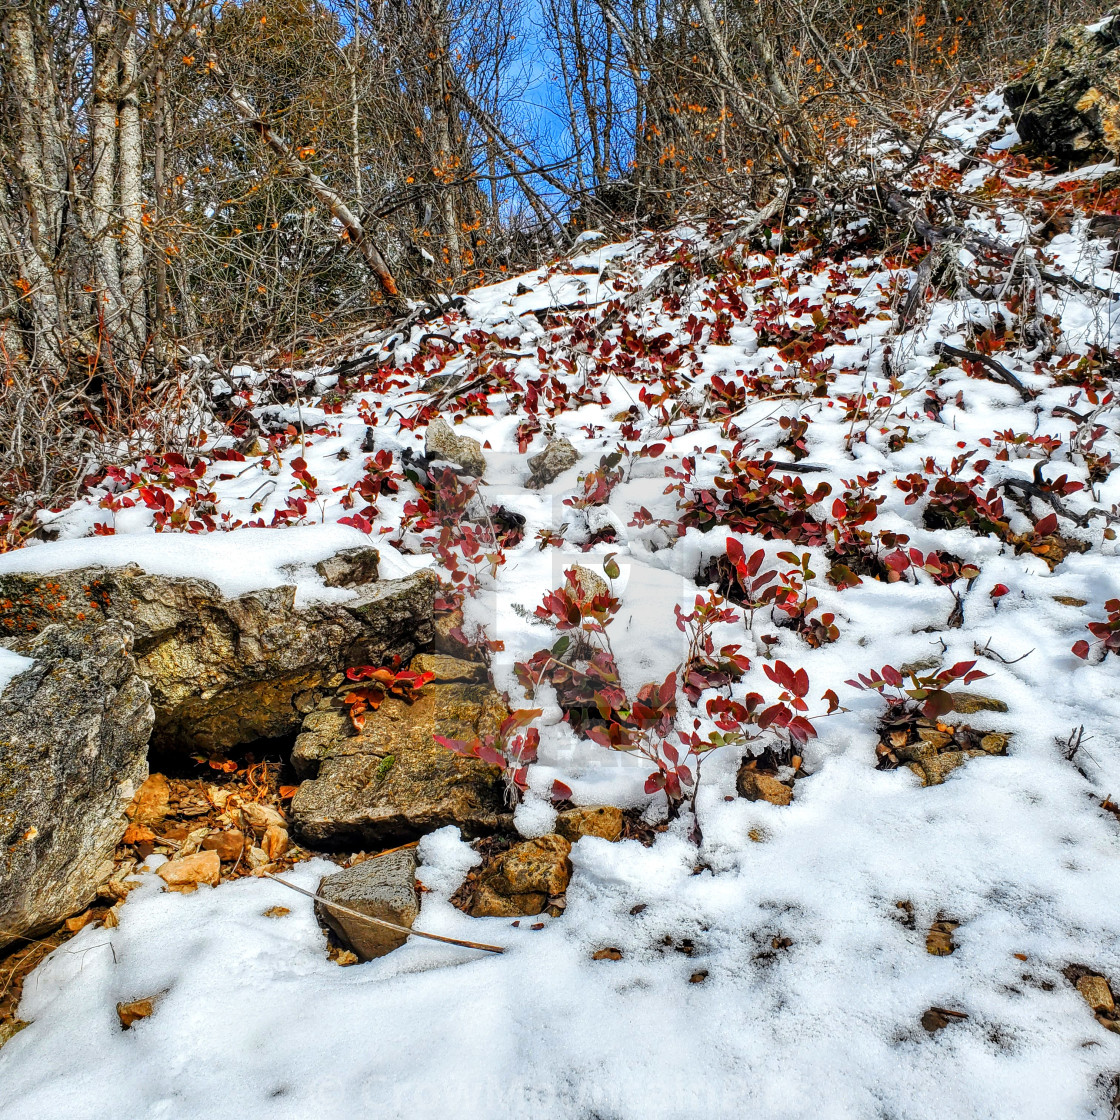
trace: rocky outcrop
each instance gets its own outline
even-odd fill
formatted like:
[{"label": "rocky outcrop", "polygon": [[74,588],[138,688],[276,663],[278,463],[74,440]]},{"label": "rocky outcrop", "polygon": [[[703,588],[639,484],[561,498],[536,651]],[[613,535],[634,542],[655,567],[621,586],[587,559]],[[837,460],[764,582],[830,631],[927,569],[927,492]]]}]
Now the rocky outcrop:
[{"label": "rocky outcrop", "polygon": [[550,834],[514,846],[498,855],[481,870],[469,913],[477,917],[491,916],[506,917],[529,916],[540,914],[567,889],[571,877],[570,842],[560,835]]},{"label": "rocky outcrop", "polygon": [[[156,713],[154,744],[161,748],[219,750],[257,739],[281,736],[297,730],[304,714],[341,683],[342,670],[357,664],[378,664],[395,655],[405,660],[433,638],[432,611],[438,578],[424,570],[404,579],[369,582],[356,586],[356,597],[345,602],[296,607],[294,586],[269,588],[230,599],[208,581],[152,575],[135,565],[115,569],[87,568],[45,576],[21,573],[0,576],[0,641],[22,651],[29,636],[51,621],[125,620],[133,626],[139,675],[148,683]],[[355,572],[364,577],[376,574],[376,552],[369,549],[350,551],[324,575],[333,582]]]},{"label": "rocky outcrop", "polygon": [[0,698],[0,947],[20,936],[36,936],[92,902],[99,884],[112,874],[111,857],[127,826],[126,809],[147,774],[147,745],[154,718],[146,682],[138,675],[129,626],[116,620],[80,629],[49,625],[25,646],[35,664],[10,682]]},{"label": "rocky outcrop", "polygon": [[412,703],[388,697],[376,711],[366,713],[362,732],[355,734],[340,694],[323,699],[305,720],[292,754],[292,763],[304,781],[291,803],[296,834],[310,846],[339,848],[380,847],[409,841],[444,825],[455,824],[469,837],[484,835],[510,820],[499,769],[454,753],[435,742],[434,734],[467,741],[484,734],[495,734],[508,713],[499,695],[486,683],[477,683],[481,665],[440,657],[443,679],[425,685]]},{"label": "rocky outcrop", "polygon": [[538,489],[549,484],[579,461],[579,453],[569,440],[561,437],[550,440],[545,449],[528,460],[531,476],[526,486],[531,489]]},{"label": "rocky outcrop", "polygon": [[425,452],[430,458],[442,460],[454,464],[470,475],[480,478],[485,474],[486,462],[479,441],[473,437],[457,434],[443,417],[438,417],[428,425],[425,438]]},{"label": "rocky outcrop", "polygon": [[[419,896],[415,881],[417,858],[414,850],[406,849],[371,858],[321,880],[318,893],[327,901],[368,916],[411,928],[419,912]],[[382,956],[404,944],[408,934],[366,921],[318,901],[315,912],[362,961]]]},{"label": "rocky outcrop", "polygon": [[1004,95],[1021,139],[1033,149],[1068,167],[1116,157],[1120,152],[1120,18],[1113,17],[1090,26],[1078,26],[1065,32],[1022,78],[1006,87]]}]

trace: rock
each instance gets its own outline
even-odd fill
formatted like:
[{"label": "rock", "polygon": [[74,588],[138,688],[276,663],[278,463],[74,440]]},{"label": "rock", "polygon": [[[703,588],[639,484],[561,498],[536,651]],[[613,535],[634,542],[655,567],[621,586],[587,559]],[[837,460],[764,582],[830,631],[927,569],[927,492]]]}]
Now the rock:
[{"label": "rock", "polygon": [[35,937],[92,903],[101,882],[112,873],[111,857],[127,826],[126,809],[147,775],[147,743],[154,719],[147,684],[138,677],[130,628],[117,620],[81,629],[50,625],[26,645],[34,665],[11,680],[0,696],[0,948],[18,937]]},{"label": "rock", "polygon": [[621,809],[611,806],[578,807],[560,812],[556,817],[555,832],[572,843],[584,836],[592,836],[601,837],[612,842],[620,840],[623,824],[623,815]]},{"label": "rock", "polygon": [[220,858],[218,852],[213,850],[203,850],[196,854],[162,863],[157,870],[157,875],[171,887],[193,886],[203,883],[215,887],[220,881]]},{"label": "rock", "polygon": [[[411,928],[419,912],[419,897],[415,881],[417,859],[414,849],[405,849],[372,858],[321,880],[318,893],[328,900],[364,914]],[[370,960],[384,955],[406,942],[408,934],[370,923],[316,902],[316,913],[361,960]]]},{"label": "rock", "polygon": [[737,773],[736,788],[739,796],[751,801],[764,801],[781,806],[789,805],[793,797],[792,789],[772,775],[751,768],[744,764]]},{"label": "rock", "polygon": [[1052,599],[1060,604],[1072,607],[1081,607],[1086,606],[1088,601],[1084,599],[1076,597],[1064,595],[1053,595]]},{"label": "rock", "polygon": [[948,693],[953,702],[953,710],[960,714],[972,714],[985,711],[996,712],[1009,712],[1008,705],[1001,700],[973,693],[956,691]]},{"label": "rock", "polygon": [[981,738],[980,745],[981,748],[986,754],[997,755],[1005,754],[1008,745],[1011,739],[1010,733],[987,733]]},{"label": "rock", "polygon": [[560,895],[566,891],[572,871],[569,855],[572,846],[562,835],[550,834],[514,846],[498,855],[480,874],[478,888],[470,912],[475,917],[489,916],[510,917],[537,915],[543,911],[552,897]]},{"label": "rock", "polygon": [[447,683],[457,682],[478,683],[486,683],[488,679],[487,667],[481,663],[466,660],[440,653],[423,653],[414,657],[410,666],[411,670],[418,673],[432,672],[436,682]]},{"label": "rock", "polygon": [[428,425],[425,438],[425,452],[429,457],[451,462],[473,476],[480,478],[485,474],[486,463],[479,441],[473,437],[457,434],[443,417],[438,417]]},{"label": "rock", "polygon": [[133,801],[126,811],[128,815],[135,824],[142,826],[158,823],[165,819],[169,813],[170,786],[165,776],[161,774],[150,774],[140,787]]},{"label": "rock", "polygon": [[464,622],[463,612],[460,608],[455,610],[437,615],[434,619],[434,634],[433,647],[438,652],[458,658],[462,657],[469,652],[469,647],[451,632],[457,630],[461,632]]},{"label": "rock", "polygon": [[1075,984],[1077,988],[1094,1013],[1111,1015],[1116,1013],[1116,1004],[1107,979],[1101,975],[1088,974],[1080,977]]},{"label": "rock", "polygon": [[908,768],[920,777],[922,786],[930,786],[941,784],[950,773],[965,763],[968,759],[985,756],[986,752],[981,750],[957,750],[938,753],[931,748],[927,753],[917,760],[907,764]]},{"label": "rock", "polygon": [[956,947],[952,937],[953,931],[959,927],[959,922],[948,920],[940,920],[933,923],[926,937],[926,951],[931,955],[944,956],[952,954]]},{"label": "rock", "polygon": [[561,474],[575,465],[579,460],[579,453],[568,439],[560,437],[550,440],[544,450],[529,459],[528,463],[531,473],[531,478],[527,484],[529,489],[538,489],[553,482]]},{"label": "rock", "polygon": [[146,998],[125,1002],[117,1002],[116,1009],[122,1029],[128,1029],[137,1021],[150,1017],[154,1012],[155,998]]},{"label": "rock", "polygon": [[276,905],[266,909],[263,913],[263,916],[273,919],[277,919],[286,916],[291,913],[290,908],[282,906]]},{"label": "rock", "polygon": [[377,549],[369,546],[361,546],[341,551],[333,556],[316,564],[315,569],[328,587],[352,587],[375,582],[378,577],[380,556]]},{"label": "rock", "polygon": [[212,831],[202,842],[202,850],[216,852],[222,862],[234,862],[241,857],[245,849],[245,835],[241,830]]},{"label": "rock", "polygon": [[0,639],[23,652],[29,637],[48,623],[120,617],[134,626],[137,672],[149,685],[156,714],[154,746],[181,750],[222,750],[260,738],[274,738],[297,730],[303,714],[342,682],[342,671],[357,664],[379,664],[395,655],[406,659],[433,638],[432,617],[438,577],[426,570],[400,580],[380,580],[358,588],[354,599],[295,607],[295,586],[272,587],[229,600],[207,581],[149,575],[134,565],[116,569],[88,568],[44,576],[19,572],[0,576]]},{"label": "rock", "polygon": [[1024,77],[1006,86],[1003,94],[1022,142],[1066,166],[1078,166],[1098,160],[1114,158],[1120,151],[1120,98],[1116,95],[1120,73],[1120,19],[1113,17],[1093,25],[1073,27],[1061,35],[1056,44],[1045,52]]},{"label": "rock", "polygon": [[417,839],[425,833],[448,824],[458,825],[467,837],[482,836],[511,821],[499,768],[456,754],[434,742],[433,734],[468,741],[481,734],[495,734],[508,712],[498,694],[486,684],[432,682],[424,687],[412,704],[388,697],[376,711],[367,713],[362,733],[355,735],[339,695],[323,701],[308,715],[292,752],[292,764],[304,781],[292,801],[291,811],[297,836],[312,847],[380,848]]},{"label": "rock", "polygon": [[286,854],[290,846],[289,835],[286,829],[273,825],[266,830],[262,838],[261,846],[270,861],[274,861]]}]

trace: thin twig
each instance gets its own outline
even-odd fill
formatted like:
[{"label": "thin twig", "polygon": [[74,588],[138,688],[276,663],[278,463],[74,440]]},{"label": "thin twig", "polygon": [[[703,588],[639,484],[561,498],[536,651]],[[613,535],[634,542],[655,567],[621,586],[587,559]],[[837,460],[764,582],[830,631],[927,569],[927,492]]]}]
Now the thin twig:
[{"label": "thin twig", "polygon": [[320,894],[298,886],[269,872],[263,872],[264,876],[312,899],[331,909],[362,921],[388,928],[406,935],[412,935],[431,940],[498,954],[504,953],[505,949],[497,946],[428,933],[368,915],[329,900]]}]

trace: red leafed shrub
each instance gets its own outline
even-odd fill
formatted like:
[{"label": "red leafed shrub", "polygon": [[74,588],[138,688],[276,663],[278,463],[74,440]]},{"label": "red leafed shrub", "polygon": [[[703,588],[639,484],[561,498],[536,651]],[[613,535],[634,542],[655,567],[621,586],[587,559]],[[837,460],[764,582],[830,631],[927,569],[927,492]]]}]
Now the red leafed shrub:
[{"label": "red leafed shrub", "polygon": [[681,670],[682,688],[691,703],[695,704],[703,691],[712,688],[721,688],[739,680],[750,667],[750,659],[739,651],[741,647],[736,644],[724,645],[716,652],[710,629],[718,623],[731,623],[739,620],[738,613],[723,606],[725,599],[709,590],[706,600],[701,594],[696,596],[694,610],[686,615],[677,604],[675,608],[677,628],[688,635],[689,645]]},{"label": "red leafed shrub", "polygon": [[888,582],[897,582],[910,572],[917,583],[916,570],[922,570],[931,576],[937,585],[946,586],[961,578],[971,580],[979,576],[979,568],[943,551],[936,550],[924,555],[918,548],[911,548],[907,551],[900,549],[887,555],[883,560],[889,570]]},{"label": "red leafed shrub", "polygon": [[[487,734],[468,741],[449,738],[441,735],[432,736],[438,744],[463,756],[476,758],[486,763],[498,766],[502,771],[506,786],[506,795],[510,805],[516,805],[528,788],[527,777],[528,766],[536,761],[540,738],[538,729],[527,726],[542,713],[540,709],[521,709],[510,714],[502,723],[497,734]],[[529,728],[522,734],[522,728]]]},{"label": "red leafed shrub", "polygon": [[1120,654],[1120,598],[1114,598],[1105,602],[1104,607],[1108,617],[1105,621],[1088,623],[1087,627],[1097,641],[1091,645],[1087,640],[1081,640],[1074,644],[1071,651],[1080,658],[1088,660],[1094,644],[1103,658],[1109,652]]},{"label": "red leafed shrub", "polygon": [[347,670],[347,679],[353,682],[370,681],[370,684],[360,684],[349,692],[342,702],[348,707],[351,721],[355,730],[360,732],[364,726],[366,711],[377,711],[387,696],[396,697],[410,703],[420,689],[434,678],[434,672],[416,673],[409,670],[397,670],[383,667],[361,666]]},{"label": "red leafed shrub", "polygon": [[[889,707],[883,723],[894,723],[919,711],[928,719],[935,720],[953,710],[953,699],[944,687],[959,679],[966,685],[987,677],[986,673],[974,669],[976,660],[956,664],[935,674],[920,675],[913,672],[908,674],[912,687],[904,688],[905,679],[903,673],[893,666],[885,665],[881,670],[859,675],[859,679],[845,681],[848,685],[859,690],[875,690],[885,694]],[[893,694],[885,692],[888,687],[895,690]]]},{"label": "red leafed shrub", "polygon": [[695,488],[691,497],[683,502],[683,523],[706,532],[720,525],[735,532],[755,534],[766,539],[777,539],[812,545],[825,543],[825,527],[809,512],[831,492],[831,486],[823,481],[812,491],[808,491],[800,478],[774,476],[775,464],[766,458],[760,460],[741,458],[744,446],[740,443],[730,452],[723,453],[727,460],[727,472],[715,478],[714,488]]}]

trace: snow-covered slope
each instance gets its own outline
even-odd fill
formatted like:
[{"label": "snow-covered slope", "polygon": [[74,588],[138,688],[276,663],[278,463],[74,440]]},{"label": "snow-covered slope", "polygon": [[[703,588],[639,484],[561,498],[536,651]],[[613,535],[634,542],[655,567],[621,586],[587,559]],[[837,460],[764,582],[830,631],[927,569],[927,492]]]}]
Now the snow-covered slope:
[{"label": "snow-covered slope", "polygon": [[[262,879],[182,895],[161,893],[153,876],[131,895],[117,929],[85,928],[28,979],[20,1015],[32,1023],[0,1051],[0,1116],[289,1117],[809,1117],[1111,1117],[1120,1038],[1100,1025],[1063,970],[1077,964],[1120,982],[1120,820],[1101,803],[1120,791],[1120,661],[1087,629],[1120,593],[1117,370],[1119,274],[1086,209],[1094,174],[1049,179],[1016,159],[994,98],[947,128],[961,150],[918,168],[907,203],[929,218],[946,195],[960,225],[934,246],[861,241],[854,212],[828,236],[796,221],[624,305],[678,259],[689,262],[728,231],[699,229],[612,246],[589,238],[570,259],[467,295],[461,308],[411,329],[349,378],[312,370],[300,399],[279,403],[266,374],[239,366],[228,380],[273,440],[242,453],[227,433],[191,457],[112,467],[72,509],[42,517],[64,539],[0,557],[0,571],[126,561],[215,579],[230,591],[294,580],[308,598],[327,594],[310,566],[335,548],[374,539],[390,574],[425,563],[459,570],[466,634],[491,641],[495,683],[519,706],[531,706],[515,670],[558,636],[533,613],[574,562],[617,575],[610,644],[627,693],[672,674],[687,654],[674,609],[692,610],[712,562],[740,542],[795,598],[714,627],[715,646],[737,643],[751,664],[737,684],[704,692],[693,711],[680,696],[679,728],[714,728],[706,702],[715,696],[778,698],[775,665],[806,670],[812,726],[789,807],[734,797],[741,747],[706,756],[696,804],[703,842],[692,844],[688,811],[650,846],[585,838],[576,844],[566,913],[541,927],[464,916],[447,901],[476,855],[448,829],[424,839],[422,929],[506,946],[499,958],[417,941],[376,962],[343,969],[329,962],[310,905]],[[885,698],[844,683],[884,666],[942,668],[973,661],[988,677],[969,687],[1007,707],[966,717],[983,731],[1010,735],[1006,755],[975,757],[932,787],[878,749]],[[550,830],[552,781],[567,783],[576,802],[642,807],[659,820],[666,802],[644,791],[650,764],[576,736],[548,684],[536,690],[542,748],[517,820],[527,836]],[[488,466],[478,497],[407,480],[437,412],[480,441]],[[580,461],[542,489],[529,488],[529,458],[557,436],[572,441]],[[122,1033],[114,1003],[166,990],[156,1015]],[[927,954],[925,936],[934,920],[958,921],[952,955]],[[334,866],[317,860],[291,874],[306,888]],[[934,1034],[921,1025],[931,1007],[960,1013]],[[611,945],[622,960],[591,959]]]}]

